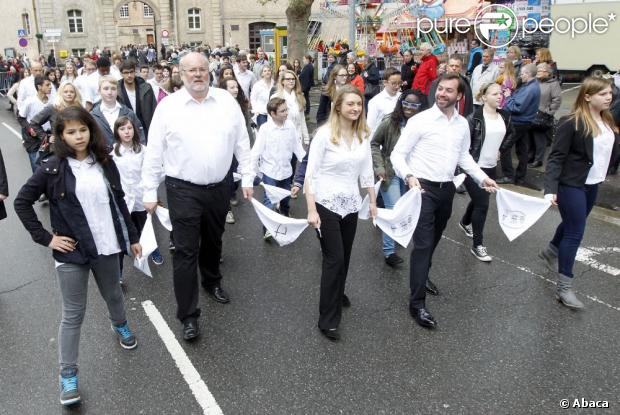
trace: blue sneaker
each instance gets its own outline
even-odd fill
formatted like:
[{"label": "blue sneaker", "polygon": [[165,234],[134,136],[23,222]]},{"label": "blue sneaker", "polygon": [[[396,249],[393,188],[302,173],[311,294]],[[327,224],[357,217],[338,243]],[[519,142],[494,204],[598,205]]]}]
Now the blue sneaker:
[{"label": "blue sneaker", "polygon": [[73,405],[79,403],[81,399],[78,388],[78,382],[77,371],[73,369],[63,369],[59,377],[60,391],[60,404],[67,406]]},{"label": "blue sneaker", "polygon": [[155,265],[162,265],[164,262],[164,260],[159,250],[160,249],[155,249],[150,256],[152,260]]},{"label": "blue sneaker", "polygon": [[117,335],[119,340],[119,344],[125,349],[133,349],[137,346],[137,342],[135,337],[132,332],[129,328],[127,322],[126,322],[121,325],[116,326],[112,324],[112,329]]}]

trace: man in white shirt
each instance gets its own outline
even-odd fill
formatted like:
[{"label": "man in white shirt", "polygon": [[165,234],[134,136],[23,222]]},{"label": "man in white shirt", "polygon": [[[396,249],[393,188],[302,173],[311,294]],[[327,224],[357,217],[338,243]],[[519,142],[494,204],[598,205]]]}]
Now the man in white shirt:
[{"label": "man in white shirt", "polygon": [[[433,329],[437,324],[426,308],[425,300],[428,277],[434,251],[440,239],[451,214],[455,187],[453,183],[455,169],[458,165],[478,183],[491,192],[497,188],[496,183],[485,174],[469,154],[470,136],[468,123],[455,109],[456,102],[460,100],[465,90],[465,82],[455,73],[446,73],[440,77],[433,107],[414,116],[407,123],[390,157],[395,173],[404,180],[410,188],[414,186],[423,189],[420,216],[413,236],[414,244],[410,259],[410,313],[419,325]],[[428,287],[430,293],[439,294],[433,284]]]},{"label": "man in white shirt", "polygon": [[477,95],[482,86],[486,84],[495,82],[499,74],[499,67],[492,63],[494,54],[493,49],[488,48],[483,51],[481,64],[475,67],[471,77],[471,88],[474,101],[474,105],[482,105],[482,102],[476,98]]},{"label": "man in white shirt", "polygon": [[400,88],[402,83],[401,74],[396,68],[387,68],[384,73],[384,90],[368,101],[368,109],[367,122],[368,126],[371,130],[371,136],[372,136],[384,117],[384,116],[393,112],[400,95]]},{"label": "man in white shirt", "polygon": [[156,100],[159,95],[159,91],[163,82],[163,67],[159,64],[157,64],[153,66],[153,74],[154,74],[153,78],[152,78],[146,81],[151,85],[151,86],[153,90]]},{"label": "man in white shirt", "polygon": [[96,62],[90,59],[84,59],[84,65],[81,69],[82,69],[82,73],[76,78],[74,83],[75,87],[79,90],[82,100],[82,104],[85,108],[89,109],[87,106],[87,95],[89,92],[87,84],[88,76],[96,71]]},{"label": "man in white shirt", "polygon": [[200,314],[198,299],[197,267],[201,272],[203,286],[216,301],[223,303],[229,302],[229,297],[221,287],[220,258],[222,247],[222,236],[231,196],[229,170],[234,155],[238,161],[244,197],[249,200],[253,193],[252,185],[254,176],[250,162],[250,143],[244,117],[236,100],[225,90],[209,87],[209,70],[206,56],[193,52],[184,56],[179,63],[184,88],[162,100],[156,108],[149,134],[149,140],[144,159],[142,175],[144,208],[152,213],[157,207],[157,192],[161,177],[165,175],[166,188],[176,248],[173,259],[173,276],[178,318],[183,324],[183,336],[186,341],[194,339],[199,336],[198,318]]},{"label": "man in white shirt", "polygon": [[[40,74],[34,77],[34,85],[37,91],[35,95],[29,97],[23,102],[18,115],[18,120],[22,128],[22,132],[23,144],[29,157],[32,171],[36,171],[36,162],[42,137],[38,137],[35,131],[29,124],[33,117],[43,110],[48,103],[48,96],[51,91],[51,82]],[[48,122],[42,126],[45,131],[51,131],[51,124]]]},{"label": "man in white shirt", "polygon": [[19,112],[22,107],[24,102],[30,97],[37,95],[37,90],[34,84],[34,80],[36,76],[41,76],[44,74],[42,65],[38,62],[34,62],[31,67],[31,75],[25,78],[20,82],[17,95],[17,107]]},{"label": "man in white shirt", "polygon": [[235,74],[240,85],[245,95],[245,97],[249,99],[252,87],[257,80],[253,72],[249,70],[249,62],[246,55],[242,54],[238,54],[237,60],[238,70],[235,70]]}]

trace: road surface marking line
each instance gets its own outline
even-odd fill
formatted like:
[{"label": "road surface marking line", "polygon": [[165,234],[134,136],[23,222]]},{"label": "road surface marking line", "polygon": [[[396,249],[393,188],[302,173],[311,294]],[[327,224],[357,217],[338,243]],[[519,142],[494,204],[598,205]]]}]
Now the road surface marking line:
[{"label": "road surface marking line", "polygon": [[3,125],[17,136],[20,140],[22,139],[22,135],[18,132],[12,127],[6,123],[4,122],[2,122]]},{"label": "road surface marking line", "polygon": [[[536,273],[529,269],[529,268],[517,265],[496,256],[492,257],[503,263],[518,269],[526,273],[537,277],[541,279],[554,285],[557,285],[556,281],[549,279],[542,275]],[[614,306],[601,300],[595,296],[591,296],[579,291],[575,290],[574,291],[583,295],[587,298],[592,301],[603,305],[616,311],[620,311],[620,307]],[[445,236],[441,237],[457,245],[468,249],[468,246],[460,242]]]},{"label": "road surface marking line", "polygon": [[614,267],[600,262],[594,259],[593,256],[599,255],[601,253],[611,253],[616,251],[612,247],[610,250],[597,248],[579,248],[575,259],[582,263],[598,270],[604,272],[613,276],[620,276],[620,270]]},{"label": "road surface marking line", "polygon": [[568,92],[579,88],[581,87],[581,84],[578,85],[564,90],[562,90],[562,93]]},{"label": "road surface marking line", "polygon": [[190,388],[198,403],[202,408],[204,414],[211,415],[223,415],[222,411],[204,382],[170,329],[168,325],[152,301],[148,300],[141,303],[147,315],[156,329],[159,335],[176,364],[183,377]]}]

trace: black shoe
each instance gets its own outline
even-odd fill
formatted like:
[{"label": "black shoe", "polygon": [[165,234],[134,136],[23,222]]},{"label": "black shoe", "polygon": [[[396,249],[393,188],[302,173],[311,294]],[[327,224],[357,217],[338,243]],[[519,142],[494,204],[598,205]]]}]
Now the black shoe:
[{"label": "black shoe", "polygon": [[537,168],[542,166],[543,164],[543,162],[541,161],[536,161],[534,162],[529,164],[528,166],[531,168]]},{"label": "black shoe", "polygon": [[321,333],[327,338],[331,341],[336,341],[340,340],[340,334],[337,327],[332,329],[320,329]]},{"label": "black shoe", "polygon": [[432,295],[437,296],[439,295],[439,291],[436,285],[429,279],[427,279],[426,286],[425,285],[426,292],[427,292]]},{"label": "black shoe", "polygon": [[228,295],[224,289],[219,286],[214,286],[212,287],[205,287],[205,289],[209,295],[211,295],[215,301],[216,301],[223,304],[231,302],[228,296]]},{"label": "black shoe", "polygon": [[351,302],[347,295],[345,294],[343,294],[342,301],[342,305],[344,308],[348,308],[351,307]]},{"label": "black shoe", "polygon": [[391,267],[394,267],[404,262],[404,260],[396,254],[392,253],[387,257],[385,259],[386,264]]},{"label": "black shoe", "polygon": [[496,180],[497,185],[498,184],[512,184],[514,183],[513,179],[512,179],[508,177],[502,177]]},{"label": "black shoe", "polygon": [[423,308],[418,309],[416,308],[410,307],[410,312],[411,316],[415,319],[416,323],[421,326],[427,328],[432,329],[436,328],[436,322],[433,317],[428,311],[427,309]]},{"label": "black shoe", "polygon": [[200,332],[198,322],[196,318],[187,318],[183,323],[183,336],[184,340],[189,341],[196,339],[199,335]]}]

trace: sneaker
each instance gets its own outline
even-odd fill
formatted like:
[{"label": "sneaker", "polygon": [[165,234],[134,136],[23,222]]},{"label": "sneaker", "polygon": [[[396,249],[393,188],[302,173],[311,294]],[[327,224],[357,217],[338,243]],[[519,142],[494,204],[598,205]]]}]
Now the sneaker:
[{"label": "sneaker", "polygon": [[164,262],[164,260],[158,248],[156,250],[152,252],[150,256],[152,260],[155,265],[162,265]]},{"label": "sneaker", "polygon": [[473,238],[473,230],[471,225],[465,225],[461,223],[463,222],[459,222],[459,226],[466,236],[470,238]]},{"label": "sneaker", "polygon": [[176,248],[173,240],[171,239],[169,242],[169,250],[170,252],[174,252]]},{"label": "sneaker", "polygon": [[492,261],[492,257],[488,255],[486,248],[485,246],[479,245],[480,246],[472,247],[470,251],[475,257],[481,261],[486,262],[490,262]]},{"label": "sneaker", "polygon": [[117,335],[119,340],[119,344],[125,349],[133,349],[137,346],[137,342],[135,337],[132,332],[129,328],[127,322],[126,322],[118,326],[112,325],[112,329]]},{"label": "sneaker", "polygon": [[73,405],[79,403],[81,399],[78,388],[78,381],[77,372],[75,370],[70,373],[63,376],[62,372],[59,377],[60,393],[60,404],[67,406]]},{"label": "sneaker", "polygon": [[388,256],[385,259],[386,264],[391,267],[395,267],[396,266],[403,263],[404,261],[402,258],[395,253],[393,253]]},{"label": "sneaker", "polygon": [[235,219],[232,211],[228,211],[227,215],[226,216],[226,223],[229,224],[233,224],[235,223]]},{"label": "sneaker", "polygon": [[264,240],[266,241],[270,241],[272,238],[272,234],[268,231],[266,231],[263,237]]}]

